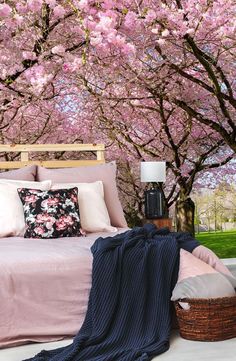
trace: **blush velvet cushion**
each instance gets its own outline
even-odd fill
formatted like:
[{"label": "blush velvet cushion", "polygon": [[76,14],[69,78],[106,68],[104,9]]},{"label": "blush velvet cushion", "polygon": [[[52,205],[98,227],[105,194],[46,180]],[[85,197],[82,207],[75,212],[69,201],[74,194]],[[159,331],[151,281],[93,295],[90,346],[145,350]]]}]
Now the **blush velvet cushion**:
[{"label": "blush velvet cushion", "polygon": [[27,188],[35,188],[43,190],[48,190],[51,186],[51,181],[47,180],[42,182],[37,182],[21,181],[4,179],[0,179],[0,237],[17,236],[23,236],[24,232],[25,226],[24,214],[22,204],[18,195],[17,189],[22,187]]},{"label": "blush velvet cushion", "polygon": [[109,163],[92,166],[83,166],[75,168],[53,169],[49,169],[42,167],[37,167],[37,180],[42,181],[47,179],[51,179],[53,183],[91,183],[97,181],[102,181],[104,189],[104,198],[109,215],[112,226],[117,227],[127,227],[127,225],[119,198],[116,183],[116,170],[117,170],[115,162],[111,162]]},{"label": "blush velvet cushion", "polygon": [[80,222],[78,202],[78,190],[77,188],[43,191],[34,189],[20,188],[19,187],[18,192],[23,205],[26,227],[24,238],[55,238],[66,237],[81,236],[83,232],[82,233]]},{"label": "blush velvet cushion", "polygon": [[82,228],[87,232],[102,232],[106,231],[111,232],[116,232],[118,228],[110,226],[111,224],[107,208],[104,199],[104,194],[103,183],[100,181],[90,183],[57,183],[53,185],[51,189],[55,189],[70,188],[74,187],[78,188],[78,196],[81,224]]},{"label": "blush velvet cushion", "polygon": [[229,270],[217,256],[215,253],[208,248],[204,246],[200,245],[193,250],[192,254],[204,262],[208,264],[212,267],[217,271],[229,276],[232,276],[231,272]]},{"label": "blush velvet cushion", "polygon": [[34,165],[30,166],[24,167],[20,169],[3,172],[0,172],[0,179],[20,180],[25,181],[34,181],[36,176],[36,165]]}]

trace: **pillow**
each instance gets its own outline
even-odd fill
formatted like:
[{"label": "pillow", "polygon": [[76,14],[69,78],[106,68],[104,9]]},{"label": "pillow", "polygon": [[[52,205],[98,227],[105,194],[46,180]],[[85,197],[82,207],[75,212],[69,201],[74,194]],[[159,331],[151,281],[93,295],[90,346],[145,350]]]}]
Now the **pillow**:
[{"label": "pillow", "polygon": [[196,257],[208,264],[216,270],[226,275],[232,276],[232,274],[229,270],[222,262],[213,251],[204,246],[200,245],[193,250],[192,254]]},{"label": "pillow", "polygon": [[107,208],[112,226],[119,227],[128,227],[126,222],[121,204],[118,196],[118,192],[116,184],[116,165],[114,161],[109,163],[92,166],[83,166],[75,168],[53,169],[49,169],[42,167],[37,167],[37,180],[42,181],[47,179],[51,179],[53,183],[73,183],[71,182],[89,183],[94,182],[99,180],[103,182],[104,190],[104,197]]},{"label": "pillow", "polygon": [[52,189],[57,189],[77,187],[79,196],[79,207],[80,213],[81,225],[84,230],[88,232],[97,232],[104,231],[113,232],[117,231],[117,228],[111,226],[109,215],[106,206],[104,199],[104,194],[103,185],[102,181],[98,181],[93,183],[65,183],[53,184]]},{"label": "pillow", "polygon": [[81,236],[82,232],[80,222],[78,202],[78,188],[43,191],[34,189],[20,188],[19,187],[18,192],[23,205],[26,225],[26,230],[24,236],[26,238],[53,238],[77,236]]},{"label": "pillow", "polygon": [[228,279],[222,274],[218,272],[213,268],[209,265],[194,256],[190,253],[182,249],[180,251],[180,257],[179,274],[177,283],[173,291],[171,299],[173,301],[178,300],[184,298],[215,298],[222,297],[235,296],[235,292],[234,288]]},{"label": "pillow", "polygon": [[12,180],[1,179],[0,182],[0,237],[17,236],[23,236],[25,227],[24,214],[22,204],[18,195],[17,188],[21,187],[28,188],[35,188],[39,189],[44,190],[50,189],[51,185],[51,181],[49,180],[41,182],[32,182]]},{"label": "pillow", "polygon": [[33,166],[27,166],[19,169],[3,172],[0,173],[0,179],[6,179],[19,180],[30,181],[34,181],[36,176],[36,165],[31,165]]}]

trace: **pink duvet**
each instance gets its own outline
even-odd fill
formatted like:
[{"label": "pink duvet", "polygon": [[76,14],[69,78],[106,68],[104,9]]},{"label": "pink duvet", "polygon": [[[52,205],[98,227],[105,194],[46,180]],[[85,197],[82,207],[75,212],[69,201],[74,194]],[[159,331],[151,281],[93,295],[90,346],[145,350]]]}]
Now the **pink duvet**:
[{"label": "pink duvet", "polygon": [[90,247],[99,236],[115,235],[116,233],[99,233],[90,234],[86,237],[53,239],[49,240],[16,238],[0,238],[0,348],[9,346],[18,345],[29,341],[42,342],[57,340],[69,336],[75,335],[81,326],[86,312],[89,292],[91,286],[92,256]]}]

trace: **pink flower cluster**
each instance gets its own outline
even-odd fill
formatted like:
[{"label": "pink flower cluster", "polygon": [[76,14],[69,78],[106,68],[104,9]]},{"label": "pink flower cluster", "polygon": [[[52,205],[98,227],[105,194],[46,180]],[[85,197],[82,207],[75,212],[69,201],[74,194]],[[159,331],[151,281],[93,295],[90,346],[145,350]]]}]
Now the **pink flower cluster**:
[{"label": "pink flower cluster", "polygon": [[71,226],[75,223],[74,222],[71,216],[67,215],[68,216],[61,216],[56,222],[56,229],[59,230],[63,230],[67,228],[69,227],[67,226]]},{"label": "pink flower cluster", "polygon": [[0,4],[0,18],[5,18],[9,17],[10,13],[11,15],[12,10],[10,6],[8,4],[4,3],[2,4]]}]

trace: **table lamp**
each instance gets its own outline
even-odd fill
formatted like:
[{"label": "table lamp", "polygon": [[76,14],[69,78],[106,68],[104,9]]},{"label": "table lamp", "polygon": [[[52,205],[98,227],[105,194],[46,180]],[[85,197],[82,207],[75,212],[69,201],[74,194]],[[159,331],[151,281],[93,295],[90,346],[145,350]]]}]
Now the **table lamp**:
[{"label": "table lamp", "polygon": [[163,192],[158,183],[161,182],[165,182],[166,178],[166,162],[162,161],[152,161],[150,162],[141,162],[141,182],[151,183],[148,188],[144,191],[145,201],[145,216],[147,219],[166,218],[167,216],[167,211]]}]

